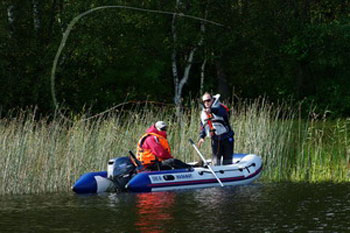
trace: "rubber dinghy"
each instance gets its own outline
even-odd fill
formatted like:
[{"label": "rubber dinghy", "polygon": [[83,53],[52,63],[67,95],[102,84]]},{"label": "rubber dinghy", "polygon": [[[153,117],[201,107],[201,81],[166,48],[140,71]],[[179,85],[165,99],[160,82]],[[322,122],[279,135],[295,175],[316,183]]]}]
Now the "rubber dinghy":
[{"label": "rubber dinghy", "polygon": [[[73,191],[80,194],[93,193],[126,191],[129,192],[146,192],[165,191],[181,189],[189,189],[204,188],[222,186],[243,185],[252,183],[260,176],[262,169],[262,160],[260,156],[253,154],[236,154],[232,157],[234,163],[229,165],[196,167],[188,169],[178,169],[155,171],[144,171],[136,173],[136,167],[129,157],[120,157],[109,160],[107,171],[95,172],[86,173],[80,177],[72,187]],[[209,159],[206,163],[210,163]]]}]

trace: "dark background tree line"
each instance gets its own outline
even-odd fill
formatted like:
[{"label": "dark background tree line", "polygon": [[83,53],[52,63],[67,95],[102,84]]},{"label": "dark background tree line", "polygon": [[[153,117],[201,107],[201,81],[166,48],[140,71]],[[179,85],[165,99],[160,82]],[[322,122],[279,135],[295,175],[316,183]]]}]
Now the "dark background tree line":
[{"label": "dark background tree line", "polygon": [[[0,106],[2,113],[14,108],[23,108],[37,105],[40,112],[49,113],[54,109],[50,91],[50,73],[54,57],[68,23],[77,15],[91,8],[104,5],[125,5],[156,10],[169,11],[196,16],[222,24],[218,26],[177,16],[175,20],[171,15],[166,15],[133,11],[126,9],[109,9],[95,12],[81,19],[75,26],[60,58],[55,80],[57,99],[66,107],[78,111],[87,106],[94,112],[102,111],[125,100],[153,100],[169,103],[174,102],[176,94],[173,69],[174,59],[173,55],[176,50],[176,62],[179,78],[184,77],[186,67],[190,64],[188,79],[183,88],[181,96],[183,100],[198,97],[203,90],[219,92],[227,99],[237,96],[241,98],[255,98],[259,96],[267,96],[270,100],[291,99],[316,104],[320,111],[329,110],[332,116],[350,116],[350,110],[350,1],[344,0],[263,0],[209,0],[203,1],[191,0],[157,1],[153,0],[123,1],[114,0],[106,1],[89,0],[85,1],[59,0],[3,0],[0,6]],[[173,25],[176,29],[176,41],[174,37]],[[193,59],[189,60],[190,53],[193,52]]]}]

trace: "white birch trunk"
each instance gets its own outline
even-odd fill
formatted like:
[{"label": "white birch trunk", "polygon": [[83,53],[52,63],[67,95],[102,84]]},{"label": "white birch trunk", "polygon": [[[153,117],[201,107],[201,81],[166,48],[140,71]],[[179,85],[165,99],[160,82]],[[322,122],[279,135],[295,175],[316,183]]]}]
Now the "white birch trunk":
[{"label": "white birch trunk", "polygon": [[[177,63],[177,52],[176,48],[177,40],[176,21],[176,15],[174,14],[172,19],[171,30],[172,28],[173,45],[173,49],[171,58],[172,60],[172,72],[173,76],[175,93],[174,97],[174,101],[176,108],[176,114],[179,118],[180,117],[181,107],[181,96],[178,95],[179,89],[179,79]],[[181,3],[180,0],[176,0],[176,9],[179,9],[180,3]]]},{"label": "white birch trunk", "polygon": [[39,5],[38,0],[32,0],[33,15],[33,19],[34,31],[37,32],[39,31],[41,25],[39,11]]},{"label": "white birch trunk", "polygon": [[202,96],[204,93],[204,86],[205,72],[205,68],[207,60],[206,57],[203,61],[202,66],[201,64],[200,79],[200,95]]},{"label": "white birch trunk", "polygon": [[14,24],[15,20],[14,15],[14,7],[15,9],[14,5],[9,5],[7,8],[7,18],[9,27],[9,31],[8,35],[10,39],[11,38],[13,34],[14,30],[13,30],[14,28]]},{"label": "white birch trunk", "polygon": [[64,5],[63,0],[59,0],[58,3],[59,11],[58,9],[57,17],[57,21],[60,26],[60,28],[63,36],[64,30],[65,32],[65,27],[63,21],[61,17],[63,13],[64,7]]},{"label": "white birch trunk", "polygon": [[[204,86],[205,72],[205,68],[207,60],[206,58],[205,51],[204,52],[204,59],[201,66],[200,73],[200,95],[203,95],[204,93]],[[203,37],[205,33],[205,25],[202,21],[201,25],[202,39],[203,41]],[[206,15],[204,16],[207,16],[207,12],[206,10]]]},{"label": "white birch trunk", "polygon": [[172,30],[173,44],[174,42],[173,49],[171,58],[172,60],[172,71],[174,83],[175,92],[174,101],[177,106],[179,102],[179,99],[177,95],[179,87],[178,83],[179,83],[178,71],[177,64],[177,53],[176,46],[177,38],[175,22],[176,20],[176,15],[173,15],[172,24]]},{"label": "white birch trunk", "polygon": [[[177,63],[177,56],[176,45],[177,41],[176,22],[176,15],[173,16],[172,25],[172,31],[173,41],[174,45],[172,55],[172,68],[174,83],[175,92],[174,101],[176,108],[176,114],[179,119],[181,115],[182,103],[182,91],[184,86],[187,82],[189,78],[190,71],[192,66],[194,55],[197,49],[202,45],[204,40],[204,36],[203,33],[201,33],[201,36],[200,40],[197,45],[194,46],[186,57],[186,65],[184,69],[183,75],[181,79],[179,79],[179,75]],[[177,0],[176,5],[177,9],[181,3],[180,0]],[[201,31],[202,32],[204,32],[204,24],[202,24],[201,27]]]}]

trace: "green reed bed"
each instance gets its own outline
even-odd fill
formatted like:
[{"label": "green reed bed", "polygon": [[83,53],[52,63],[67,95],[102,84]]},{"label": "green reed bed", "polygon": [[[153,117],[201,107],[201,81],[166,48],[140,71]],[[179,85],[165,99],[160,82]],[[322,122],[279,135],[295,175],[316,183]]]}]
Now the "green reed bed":
[{"label": "green reed bed", "polygon": [[318,120],[316,119],[311,119],[305,130],[305,135],[300,142],[301,145],[298,152],[298,155],[295,160],[296,165],[294,168],[292,180],[295,181],[304,181],[317,182],[324,181],[337,182],[350,181],[350,144],[349,140],[350,130],[350,119],[343,120],[329,121],[325,119]]},{"label": "green reed bed", "polygon": [[[126,111],[115,112],[89,120],[83,120],[84,116],[76,117],[73,121],[58,116],[53,119],[34,120],[34,112],[24,112],[13,118],[9,117],[0,120],[0,195],[23,193],[37,193],[69,191],[71,186],[80,175],[87,172],[105,170],[109,159],[114,157],[127,156],[129,150],[135,151],[137,142],[148,126],[161,119],[169,123],[168,137],[174,156],[187,162],[198,160],[198,156],[189,143],[188,138],[198,139],[200,107],[193,103],[191,107],[187,109],[179,121],[174,116],[175,108],[157,108],[150,106],[139,107]],[[263,98],[255,101],[234,103],[229,105],[233,107],[231,121],[236,134],[235,153],[253,153],[261,155],[264,161],[264,169],[261,181],[268,182],[284,181],[303,182],[348,182],[350,178],[350,147],[349,143],[350,119],[331,121],[314,116],[306,120],[299,119],[297,112],[289,108],[286,103],[278,104],[267,103]],[[200,150],[208,159],[211,153],[209,139]]]}]

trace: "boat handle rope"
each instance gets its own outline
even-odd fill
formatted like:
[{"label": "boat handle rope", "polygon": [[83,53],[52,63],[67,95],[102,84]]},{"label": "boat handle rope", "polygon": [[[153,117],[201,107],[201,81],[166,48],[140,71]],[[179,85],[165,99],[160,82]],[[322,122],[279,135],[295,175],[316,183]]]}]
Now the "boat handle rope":
[{"label": "boat handle rope", "polygon": [[[238,169],[241,173],[244,169],[247,169],[248,172],[251,173],[249,169],[250,167],[254,167],[257,165],[254,163],[250,164],[249,166],[245,166],[244,168],[231,169],[223,170],[214,171],[215,173],[219,173],[223,174],[226,171],[237,171]],[[211,173],[211,171],[204,170],[200,172],[199,172],[201,176],[204,172],[207,173]]]}]

